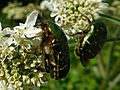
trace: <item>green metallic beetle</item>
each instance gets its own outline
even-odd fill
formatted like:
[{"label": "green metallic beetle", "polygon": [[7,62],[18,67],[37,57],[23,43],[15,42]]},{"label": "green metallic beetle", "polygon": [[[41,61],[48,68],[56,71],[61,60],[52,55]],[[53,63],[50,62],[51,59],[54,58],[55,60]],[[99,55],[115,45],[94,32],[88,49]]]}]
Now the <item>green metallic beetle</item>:
[{"label": "green metallic beetle", "polygon": [[45,24],[41,25],[42,29],[44,32],[43,43],[43,47],[45,55],[45,69],[47,73],[50,73],[50,76],[54,79],[56,80],[64,78],[68,74],[70,67],[70,60],[69,49],[67,39],[63,31],[59,26],[52,22],[48,22],[48,24]]},{"label": "green metallic beetle", "polygon": [[76,55],[80,57],[80,60],[83,66],[87,66],[87,65],[89,61],[89,59],[91,59],[95,57],[101,49],[103,46],[107,37],[107,32],[105,24],[99,19],[95,21],[92,23],[92,24],[94,28],[92,29],[94,30],[85,30],[80,36],[79,41],[75,48],[75,51]]}]

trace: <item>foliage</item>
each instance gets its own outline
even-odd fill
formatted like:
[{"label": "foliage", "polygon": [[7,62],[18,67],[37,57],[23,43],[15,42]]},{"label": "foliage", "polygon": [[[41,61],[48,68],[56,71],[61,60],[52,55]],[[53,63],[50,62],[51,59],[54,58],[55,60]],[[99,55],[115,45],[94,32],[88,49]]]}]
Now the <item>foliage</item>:
[{"label": "foliage", "polygon": [[[108,11],[105,12],[105,15],[101,14],[101,16],[105,23],[107,27],[108,33],[108,38],[103,48],[99,54],[93,59],[91,59],[91,61],[88,67],[84,68],[80,63],[80,59],[74,55],[74,49],[75,43],[68,45],[70,46],[70,50],[71,68],[69,73],[66,78],[65,78],[61,80],[53,80],[48,76],[46,76],[48,81],[46,85],[41,86],[40,90],[120,90],[120,66],[120,23],[120,1],[118,0],[104,0],[110,4]],[[20,0],[11,0],[11,3],[6,4],[6,8],[5,6],[2,8],[0,18],[1,16],[1,20],[4,26],[9,26],[13,27],[18,21],[23,21],[27,14],[34,10],[38,10],[40,13],[40,17],[42,16],[42,12],[43,12],[48,15],[46,15],[47,19],[49,19],[48,16],[50,12],[51,11],[45,10],[41,10],[39,6],[41,1],[42,0],[38,0],[34,1],[30,0],[29,2],[26,0],[18,1]],[[8,1],[6,0],[5,0],[6,2]],[[26,1],[26,3],[23,2]],[[41,18],[44,19],[46,18]]]}]

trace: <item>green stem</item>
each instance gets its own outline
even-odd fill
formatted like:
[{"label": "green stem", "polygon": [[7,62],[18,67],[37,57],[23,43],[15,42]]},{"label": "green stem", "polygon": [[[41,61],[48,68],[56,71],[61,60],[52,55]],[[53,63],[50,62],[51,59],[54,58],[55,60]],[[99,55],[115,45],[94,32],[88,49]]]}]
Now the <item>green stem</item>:
[{"label": "green stem", "polygon": [[120,24],[120,18],[113,16],[112,16],[108,14],[106,14],[100,13],[98,14],[104,18],[109,19],[107,20],[114,21],[116,24]]},{"label": "green stem", "polygon": [[113,58],[113,53],[115,49],[114,45],[115,47],[115,42],[114,40],[111,44],[111,47],[109,53],[109,57],[108,68],[110,73],[112,66],[113,60],[112,56]]},{"label": "green stem", "polygon": [[[116,37],[118,38],[110,38],[105,41],[108,42],[120,41],[120,37]],[[70,48],[75,47],[76,43],[71,43],[73,44],[69,44],[69,46]]]},{"label": "green stem", "polygon": [[107,90],[105,88],[107,87],[108,83],[108,81],[104,79],[103,81],[102,79],[102,82],[100,86],[99,90]]},{"label": "green stem", "polygon": [[[112,65],[113,61],[113,57],[112,59],[113,55],[113,51],[114,53],[116,43],[115,42],[116,38],[114,39],[110,39],[113,40],[112,45],[111,43],[111,48],[109,58],[109,66],[108,64],[109,68],[109,80],[111,80],[113,81],[109,81],[108,85],[109,83],[109,85],[107,89],[108,90],[112,90],[116,85],[120,79],[120,74],[117,75],[114,79],[115,80],[112,80],[112,79],[116,73],[119,67],[120,60],[117,60],[114,65],[115,66]],[[115,33],[114,36],[115,37],[119,35],[119,28],[118,28]],[[112,67],[112,68],[111,69],[111,67]]]},{"label": "green stem", "polygon": [[114,80],[109,83],[109,86],[107,90],[112,90],[120,80],[120,74],[118,74],[114,79]]},{"label": "green stem", "polygon": [[112,66],[113,60],[112,56],[113,58],[113,53],[115,49],[116,42],[115,41],[117,37],[115,37],[119,35],[119,27],[114,34],[114,38],[109,39],[109,41],[112,40],[113,42],[112,41],[110,50],[109,59],[109,63],[108,67],[109,65],[109,69],[110,71]]},{"label": "green stem", "polygon": [[115,63],[112,69],[111,68],[109,75],[111,80],[113,77],[114,77],[120,65],[120,60],[118,59]]},{"label": "green stem", "polygon": [[98,69],[103,79],[102,80],[101,84],[99,88],[99,90],[106,90],[108,83],[108,78],[107,74],[108,76],[108,71],[104,62],[103,57],[101,53],[100,54],[99,52],[97,61],[98,67]]},{"label": "green stem", "polygon": [[116,37],[118,38],[110,38],[106,40],[107,42],[118,41],[120,40],[120,37]]},{"label": "green stem", "polygon": [[103,57],[101,53],[99,53],[98,56],[97,65],[98,63],[98,68],[103,79],[106,79],[107,71],[106,67],[104,63]]}]

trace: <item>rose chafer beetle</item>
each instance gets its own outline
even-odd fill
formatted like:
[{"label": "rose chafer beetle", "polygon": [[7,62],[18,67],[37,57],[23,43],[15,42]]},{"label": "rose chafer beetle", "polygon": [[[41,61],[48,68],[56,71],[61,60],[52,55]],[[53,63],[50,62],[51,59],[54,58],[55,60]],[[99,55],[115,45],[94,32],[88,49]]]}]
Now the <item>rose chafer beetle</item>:
[{"label": "rose chafer beetle", "polygon": [[76,55],[80,57],[80,60],[83,66],[87,66],[87,65],[89,61],[89,59],[91,59],[95,57],[101,49],[103,46],[107,37],[107,32],[105,24],[99,19],[97,20],[96,20],[92,23],[93,29],[89,28],[91,30],[87,30],[83,31],[84,32],[80,35],[78,43],[75,48],[75,51]]},{"label": "rose chafer beetle", "polygon": [[69,49],[67,39],[63,31],[59,26],[52,22],[48,22],[48,24],[42,24],[41,26],[44,33],[43,42],[43,49],[45,57],[45,69],[47,73],[50,73],[50,76],[54,79],[56,80],[64,78],[68,74],[70,67],[70,60]]}]

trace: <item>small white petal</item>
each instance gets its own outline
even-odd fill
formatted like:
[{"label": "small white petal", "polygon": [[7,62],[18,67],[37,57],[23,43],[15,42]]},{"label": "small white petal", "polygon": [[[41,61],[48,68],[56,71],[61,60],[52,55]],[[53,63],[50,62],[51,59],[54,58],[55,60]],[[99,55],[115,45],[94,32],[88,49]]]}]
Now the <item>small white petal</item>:
[{"label": "small white petal", "polygon": [[[24,34],[27,38],[31,38],[36,36],[38,33],[42,31],[41,29],[33,28],[30,29],[25,31]],[[32,31],[32,29],[33,29],[33,30]]]},{"label": "small white petal", "polygon": [[48,8],[51,12],[53,9],[52,3],[46,0],[45,0],[41,2],[40,7],[41,9],[45,9]]},{"label": "small white petal", "polygon": [[38,13],[37,11],[33,11],[28,17],[27,15],[27,19],[25,23],[25,27],[28,28],[33,27],[35,24],[37,19]]},{"label": "small white petal", "polygon": [[9,90],[15,90],[14,86],[11,84],[9,84],[8,89]]},{"label": "small white petal", "polygon": [[0,21],[0,31],[2,31],[2,26]]},{"label": "small white petal", "polygon": [[0,89],[4,87],[5,87],[6,84],[4,80],[1,80],[0,83]]},{"label": "small white petal", "polygon": [[52,12],[50,15],[52,17],[54,17],[58,14],[56,12]]},{"label": "small white petal", "polygon": [[12,31],[9,27],[5,28],[4,28],[2,32],[3,35],[7,35],[8,34],[13,35],[14,33],[13,29]]},{"label": "small white petal", "polygon": [[109,4],[107,3],[100,3],[99,6],[100,9],[104,9],[108,8]]},{"label": "small white petal", "polygon": [[47,5],[49,2],[45,0],[41,2],[40,7],[41,9],[45,9]]},{"label": "small white petal", "polygon": [[5,45],[9,46],[14,43],[14,44],[18,44],[17,43],[14,38],[10,37],[12,38],[8,38],[5,42],[4,41]]}]

